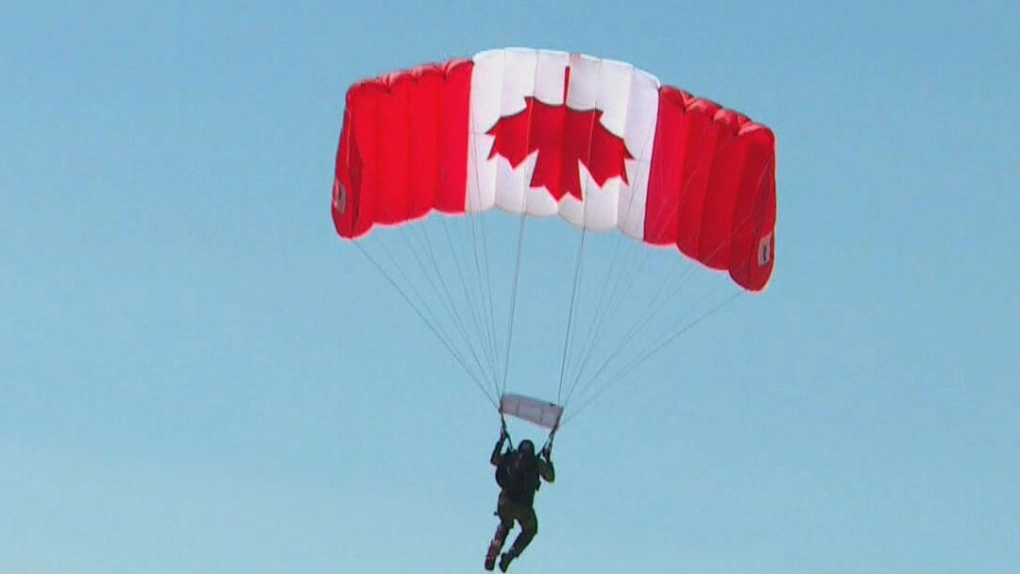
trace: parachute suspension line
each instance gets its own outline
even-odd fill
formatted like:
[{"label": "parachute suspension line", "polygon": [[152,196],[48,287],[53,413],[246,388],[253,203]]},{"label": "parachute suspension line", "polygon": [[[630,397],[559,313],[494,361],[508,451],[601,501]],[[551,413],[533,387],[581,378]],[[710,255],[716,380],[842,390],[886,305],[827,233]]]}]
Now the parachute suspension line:
[{"label": "parachute suspension line", "polygon": [[511,345],[516,307],[516,301],[518,292],[526,219],[526,213],[522,210],[517,241],[515,269],[512,284],[511,299],[509,307],[509,314],[507,328],[505,358],[500,394],[505,393],[509,369]]},{"label": "parachute suspension line", "polygon": [[[577,379],[583,371],[589,355],[589,345],[592,341],[592,338],[598,330],[604,318],[602,314],[603,308],[610,283],[609,277],[613,276],[622,240],[622,235],[617,235],[606,281],[603,281],[603,285],[594,312],[594,318],[589,325],[578,353],[581,363],[578,374],[567,388],[567,397],[568,401]],[[565,402],[561,402],[561,406],[565,406]]]},{"label": "parachute suspension line", "polygon": [[575,306],[579,289],[586,233],[586,229],[582,228],[576,260],[571,298],[564,341],[563,353],[561,361],[561,368],[558,388],[557,401],[559,403],[562,397],[562,393],[564,378],[568,361],[568,353]]},{"label": "parachute suspension line", "polygon": [[[438,263],[428,232],[427,227],[422,225],[422,233],[425,255],[432,265],[426,265],[423,261],[423,257],[411,246],[415,243],[407,239],[407,235],[412,234],[408,227],[401,227],[401,232],[408,244],[408,248],[415,255],[416,261],[449,313],[453,317],[454,323],[468,350],[475,364],[481,372],[484,379],[485,369],[482,365],[469,335],[463,319],[458,311],[458,307],[439,269]],[[438,278],[438,285],[429,272],[430,268]]]},{"label": "parachute suspension line", "polygon": [[[478,218],[482,241],[482,258],[484,266],[485,278],[483,290],[488,309],[488,332],[494,359],[493,364],[493,379],[498,395],[499,388],[498,365],[498,345],[496,337],[495,305],[491,287],[492,283],[489,263],[487,241],[484,218]],[[478,245],[473,233],[473,240],[476,264],[480,285],[482,277],[481,269],[478,263]],[[471,225],[472,233],[475,229],[475,218],[471,218]]]},{"label": "parachute suspension line", "polygon": [[[640,352],[638,356],[644,356],[645,358],[633,359],[602,383],[605,386],[613,386],[615,380],[620,379],[642,363],[649,357],[662,348],[681,334],[687,331],[710,314],[714,313],[716,309],[712,309],[692,320],[690,324],[683,326],[684,318],[678,319],[666,328],[662,333]],[[590,394],[598,395],[603,394],[597,390],[592,393],[591,388],[597,388],[596,382],[604,373],[608,372],[609,368],[627,345],[621,345],[613,355],[601,364],[598,370],[591,378],[588,390]],[[704,296],[695,307],[696,308],[710,298],[711,294]],[[680,333],[671,336],[670,332],[680,326]],[[720,307],[729,304],[726,300]],[[731,299],[740,294],[739,290]],[[664,340],[661,344],[657,342]]]},{"label": "parachute suspension line", "polygon": [[[473,249],[473,257],[478,287],[481,294],[482,318],[485,328],[485,341],[488,345],[491,362],[491,373],[493,386],[497,396],[499,395],[499,386],[498,367],[499,357],[495,332],[494,304],[491,287],[491,281],[489,265],[487,254],[487,240],[485,229],[484,217],[466,217],[471,233],[471,242]],[[481,257],[479,257],[479,248],[478,235],[480,235],[482,244]],[[484,261],[484,275],[482,267]],[[480,226],[480,232],[476,229]]]},{"label": "parachute suspension line", "polygon": [[472,220],[468,224],[471,234],[471,242],[473,255],[472,259],[475,271],[475,283],[478,290],[479,298],[478,322],[480,331],[479,343],[484,347],[486,356],[489,362],[489,375],[495,392],[499,395],[499,381],[497,372],[498,356],[495,343],[494,328],[491,298],[491,290],[488,285],[487,276],[483,276],[482,267],[479,256],[478,235],[474,218],[468,217]]},{"label": "parachute suspension line", "polygon": [[[616,359],[632,346],[634,336],[650,323],[659,312],[679,295],[693,274],[693,270],[689,268],[680,278],[680,284],[667,290],[666,286],[671,285],[676,282],[676,275],[683,267],[678,267],[673,270],[668,278],[662,283],[645,312],[632,324],[619,345],[614,348],[602,362],[588,381],[586,385],[595,386],[595,382],[606,372]],[[667,334],[671,328],[676,327],[681,321],[677,321],[670,327],[665,330]]]},{"label": "parachute suspension line", "polygon": [[[433,316],[431,321],[426,313],[418,306],[385,269],[359,242],[355,241],[354,244],[359,250],[405,300],[456,360],[491,404],[498,409],[498,404],[496,398],[489,394],[484,385],[469,367],[465,359],[451,344],[448,337],[438,325]],[[416,291],[415,295],[420,296]]]},{"label": "parachute suspension line", "polygon": [[[588,399],[580,409],[574,411],[573,416],[600,396],[609,388],[613,386],[630,372],[680,336],[689,331],[704,319],[726,306],[742,294],[742,290],[737,290],[734,294],[694,319],[687,325],[680,328],[678,332],[670,334],[673,329],[682,324],[683,320],[678,320],[671,325],[647,348],[618,371],[591,394]],[[707,257],[711,258],[730,242],[738,230],[749,222],[752,214],[748,214],[734,229],[728,240],[721,242]],[[603,362],[598,371],[592,378],[592,387],[595,387],[594,382],[608,366],[617,353]],[[671,299],[679,292],[679,288],[666,299]],[[712,294],[703,297],[702,302],[708,299]],[[660,307],[667,301],[663,301],[659,306]],[[692,275],[689,271],[687,276]]]},{"label": "parachute suspension line", "polygon": [[[608,319],[610,323],[619,314],[622,304],[612,304],[612,302],[623,300],[628,296],[650,257],[650,253],[646,252],[640,260],[636,268],[629,272],[625,272],[629,259],[625,255],[620,274],[616,276],[609,298],[609,309],[606,314],[599,314],[593,325],[592,331],[593,335],[589,343],[583,347],[581,364],[577,373],[570,384],[564,406],[569,402],[580,383],[583,375],[594,356],[595,351],[604,339],[605,331],[601,328]],[[608,287],[609,280],[605,283]]]},{"label": "parachute suspension line", "polygon": [[[680,294],[683,284],[674,289],[666,289],[667,286],[674,282],[677,269],[674,269],[666,280],[662,282],[645,311],[638,314],[638,317],[623,336],[620,344],[610,352],[592,377],[593,382],[633,341],[635,336],[652,321],[662,308]],[[663,292],[668,293],[663,298]]]},{"label": "parachute suspension line", "polygon": [[[597,330],[603,319],[602,310],[606,299],[606,295],[609,291],[610,281],[607,279],[603,284],[596,306],[594,314],[596,318],[589,326],[581,347],[583,356],[585,348],[587,349],[592,337]],[[613,254],[611,258],[609,271],[607,273],[607,277],[612,277],[616,268],[616,264],[619,257],[619,253],[622,242],[622,235],[617,235],[615,240]],[[614,283],[614,287],[613,292],[615,293],[616,287],[622,280],[623,275],[621,274]]]},{"label": "parachute suspension line", "polygon": [[481,347],[481,353],[489,369],[483,368],[483,373],[491,372],[495,359],[491,353],[491,348],[485,344],[483,337],[484,329],[478,308],[475,303],[475,298],[468,287],[464,271],[462,267],[457,247],[451,236],[447,221],[443,217],[442,224],[444,234],[447,240],[464,296],[465,301],[467,302],[477,335],[474,339],[477,339]]},{"label": "parachute suspension line", "polygon": [[[674,268],[670,275],[660,286],[644,311],[637,313],[639,317],[616,346],[608,352],[609,357],[589,380],[589,385],[603,372],[606,366],[628,347],[628,343],[633,342],[633,336],[651,321],[655,315],[676,293],[686,283],[681,279],[681,284],[671,290],[665,287],[673,282],[678,269]],[[618,276],[611,299],[616,300],[617,288],[624,277],[629,277],[626,287],[618,300],[625,300],[630,293],[637,279],[642,273],[651,256],[652,251],[644,251],[635,271]],[[580,385],[583,374],[593,356],[594,351],[602,341],[603,332],[599,331],[595,341],[587,352],[581,368],[571,386],[568,399]],[[652,227],[656,236],[670,224],[675,224],[676,218],[672,214],[657,218]],[[689,191],[691,182],[701,167],[689,174],[679,200]],[[614,305],[609,316],[614,320],[622,305]],[[656,304],[664,292],[671,293],[666,300]],[[661,171],[650,175],[661,181]],[[633,197],[627,209],[628,215],[633,206]],[[649,146],[652,142],[650,137],[646,139],[645,145]],[[691,268],[688,273],[694,273]]]},{"label": "parachute suspension line", "polygon": [[[609,268],[596,307],[593,320],[590,324],[578,354],[580,358],[580,365],[576,374],[568,386],[567,397],[560,405],[566,407],[603,336],[602,327],[608,317],[615,317],[621,305],[613,304],[614,301],[625,299],[630,292],[640,272],[650,257],[650,252],[645,252],[635,272],[627,272],[628,263],[631,259],[625,254],[622,259],[620,275],[615,275],[624,239],[622,235],[617,235]],[[641,156],[646,156],[655,143],[655,130],[649,130],[644,137]],[[637,196],[632,194],[623,215],[623,220],[628,220],[636,202]],[[622,295],[619,288],[624,284],[624,278],[629,278]],[[661,172],[650,175],[658,176],[661,181]],[[608,312],[604,315],[604,306],[608,307]],[[607,291],[611,295],[606,299]],[[609,289],[610,282],[614,286]],[[643,168],[639,165],[638,170]]]},{"label": "parachute suspension line", "polygon": [[[443,279],[443,275],[438,264],[427,227],[422,226],[420,242],[408,240],[406,236],[415,234],[414,227],[400,229],[408,245],[408,249],[415,257],[415,261],[433,290],[434,295],[445,310],[448,321],[453,325],[448,335],[453,345],[455,337],[458,333],[464,344],[454,344],[466,363],[471,362],[479,371],[476,376],[476,380],[484,380],[484,369],[473,347],[462,317],[448,287]],[[424,245],[425,254],[423,255],[413,248],[417,244]],[[430,264],[426,263],[425,258]]]},{"label": "parachute suspension line", "polygon": [[476,304],[476,300],[480,298],[484,299],[484,294],[477,296],[473,295],[468,280],[465,275],[465,270],[468,266],[466,262],[462,264],[461,259],[466,259],[469,255],[457,253],[462,249],[467,250],[461,244],[455,243],[445,219],[443,227],[448,243],[451,256],[454,260],[461,286],[464,290],[465,300],[469,306],[471,317],[475,330],[474,335],[468,343],[473,350],[476,341],[480,349],[480,353],[486,365],[483,369],[483,378],[489,379],[494,392],[498,398],[499,393],[498,380],[495,375],[497,360],[495,353],[487,342],[490,337],[486,337],[486,333],[491,333],[491,329],[486,329],[483,317],[485,317],[484,302],[480,301]]},{"label": "parachute suspension line", "polygon": [[576,409],[560,423],[560,428],[583,411],[608,390],[624,379],[625,375],[642,364],[652,356],[657,353],[673,341],[691,330],[699,323],[727,305],[744,293],[738,290],[729,297],[692,321],[677,332],[665,338],[660,337],[660,341],[633,360],[594,392]]},{"label": "parachute suspension line", "polygon": [[[584,373],[594,356],[594,352],[603,341],[606,332],[600,329],[608,317],[610,322],[616,318],[622,308],[622,304],[612,304],[607,315],[599,315],[594,331],[594,337],[584,354],[582,364],[569,389],[566,401],[568,402],[580,385]],[[625,300],[629,295],[652,255],[652,250],[644,250],[638,259],[635,267],[616,276],[609,300],[611,302]],[[640,317],[621,339],[620,343],[610,352],[609,362],[622,351],[644,324],[651,320],[655,313],[655,302],[672,279],[672,275],[666,281],[662,282],[654,297],[644,313],[638,314],[642,317],[647,316],[643,321]],[[620,269],[627,270],[629,262],[634,260],[626,255]],[[660,218],[656,223],[656,227],[661,228],[669,218]]]},{"label": "parachute suspension line", "polygon": [[[427,322],[431,325],[435,325],[437,330],[441,331],[444,343],[453,348],[452,339],[442,327],[442,324],[439,319],[426,303],[426,298],[414,287],[414,282],[409,279],[402,266],[398,264],[395,258],[385,244],[380,242],[380,248],[397,270],[400,276],[407,284],[410,290],[417,298],[420,302],[420,308],[411,301],[404,291],[397,286],[395,281],[383,269],[383,274],[390,280],[412,305],[417,310],[424,309],[418,312],[423,315],[427,315]],[[355,244],[382,271],[382,267],[370,255],[359,242]],[[458,358],[463,357],[458,351]]]}]

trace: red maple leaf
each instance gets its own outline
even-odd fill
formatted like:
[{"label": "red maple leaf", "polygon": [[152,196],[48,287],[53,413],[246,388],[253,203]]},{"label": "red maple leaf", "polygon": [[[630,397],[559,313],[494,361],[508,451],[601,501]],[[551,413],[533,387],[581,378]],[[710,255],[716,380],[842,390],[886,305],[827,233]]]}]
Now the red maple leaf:
[{"label": "red maple leaf", "polygon": [[[582,201],[579,163],[583,164],[600,187],[614,175],[628,184],[625,161],[633,158],[622,138],[605,129],[601,122],[602,110],[575,110],[563,104],[549,105],[530,96],[525,98],[525,109],[510,116],[501,117],[486,133],[494,138],[488,159],[501,155],[516,169],[533,152],[539,152],[531,182],[532,187],[545,187],[558,202],[567,193]],[[565,103],[570,69],[566,69],[563,102]]]}]

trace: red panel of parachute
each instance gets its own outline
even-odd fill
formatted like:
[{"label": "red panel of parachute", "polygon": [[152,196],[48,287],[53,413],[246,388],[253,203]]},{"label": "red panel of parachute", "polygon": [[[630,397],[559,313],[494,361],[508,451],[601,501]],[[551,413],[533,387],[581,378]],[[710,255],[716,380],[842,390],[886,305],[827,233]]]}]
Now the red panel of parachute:
[{"label": "red panel of parachute", "polygon": [[[776,209],[775,166],[775,137],[770,129],[742,115],[668,85],[659,89],[658,113],[646,202],[644,240],[648,245],[671,246],[709,268],[728,271],[735,283],[752,292],[766,288],[774,265]],[[333,219],[340,237],[357,240],[377,224],[395,225],[424,218],[434,210],[450,214],[465,213],[473,61],[460,59],[441,64],[431,64],[357,83],[350,88],[337,155],[333,199]]]},{"label": "red panel of parachute", "polygon": [[645,242],[656,245],[675,244],[680,251],[709,268],[728,271],[735,282],[746,289],[756,291],[763,289],[770,278],[774,262],[774,229],[776,220],[775,141],[772,131],[737,112],[728,110],[709,100],[696,98],[677,88],[665,86],[660,89],[658,118],[646,209]]},{"label": "red panel of parachute", "polygon": [[444,64],[431,64],[355,84],[348,92],[344,123],[337,155],[333,199],[333,218],[338,233],[345,238],[357,238],[367,233],[374,224],[398,224],[423,218],[433,209],[448,213],[464,213],[467,173],[468,119],[472,63],[468,60],[454,60]]}]

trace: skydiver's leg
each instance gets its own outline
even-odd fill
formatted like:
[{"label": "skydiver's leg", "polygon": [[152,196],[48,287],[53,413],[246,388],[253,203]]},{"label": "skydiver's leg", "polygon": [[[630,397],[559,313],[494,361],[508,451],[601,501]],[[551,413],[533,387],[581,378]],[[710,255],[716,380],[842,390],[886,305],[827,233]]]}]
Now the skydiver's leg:
[{"label": "skydiver's leg", "polygon": [[520,556],[525,549],[531,542],[537,534],[538,528],[537,516],[533,508],[530,507],[525,509],[521,508],[517,515],[517,519],[522,529],[509,550],[501,556],[500,563],[500,568],[505,573],[509,565],[512,560]]},{"label": "skydiver's leg", "polygon": [[485,569],[491,571],[494,567],[496,558],[502,549],[509,534],[513,526],[513,518],[507,510],[507,503],[501,495],[497,511],[497,515],[500,520],[488,549],[485,561]]}]

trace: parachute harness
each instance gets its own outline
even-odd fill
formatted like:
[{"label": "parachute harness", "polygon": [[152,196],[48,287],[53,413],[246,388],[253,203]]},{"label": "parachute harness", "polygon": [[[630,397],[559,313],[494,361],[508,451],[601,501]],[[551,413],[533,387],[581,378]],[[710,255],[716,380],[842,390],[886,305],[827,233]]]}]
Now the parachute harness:
[{"label": "parachute harness", "polygon": [[[544,452],[548,455],[551,452],[555,436],[560,426],[556,425],[550,431],[542,447],[539,451],[540,453]],[[511,449],[514,443],[508,429],[505,417],[501,413],[500,417],[502,434],[511,445]]]}]

